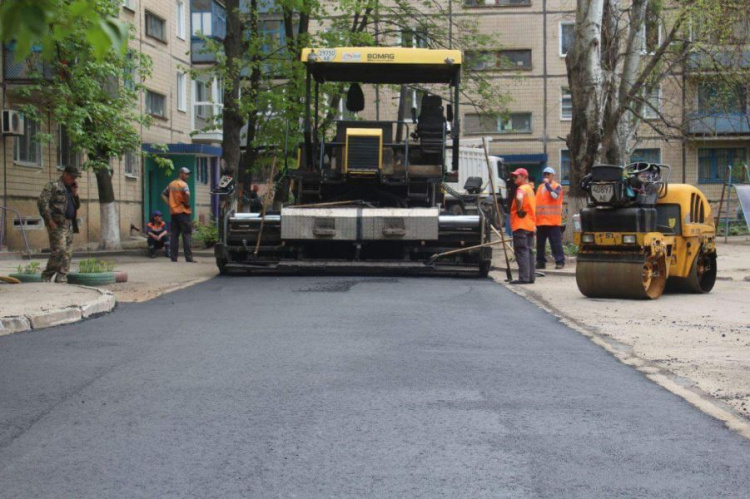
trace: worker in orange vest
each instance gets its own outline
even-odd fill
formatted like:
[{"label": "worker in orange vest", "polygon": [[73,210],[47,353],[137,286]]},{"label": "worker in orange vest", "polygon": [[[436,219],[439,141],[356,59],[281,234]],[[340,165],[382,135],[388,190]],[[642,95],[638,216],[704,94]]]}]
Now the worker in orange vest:
[{"label": "worker in orange vest", "polygon": [[511,174],[517,187],[516,194],[511,206],[510,217],[514,250],[519,269],[519,279],[511,281],[511,284],[532,284],[535,280],[535,260],[533,250],[536,227],[536,200],[534,190],[528,180],[528,171],[523,168],[518,168]]},{"label": "worker in orange vest", "polygon": [[562,186],[554,181],[555,171],[552,167],[546,167],[543,171],[543,181],[536,193],[537,254],[536,267],[543,270],[546,266],[546,243],[548,238],[556,264],[555,269],[564,269],[565,259],[562,243],[562,211],[563,197]]},{"label": "worker in orange vest", "polygon": [[195,263],[196,262],[193,258],[191,246],[191,236],[193,231],[192,218],[192,214],[190,202],[190,191],[187,182],[191,172],[187,167],[181,167],[178,174],[178,179],[173,180],[164,190],[161,195],[163,200],[169,206],[171,219],[170,236],[170,257],[173,262],[177,262],[179,250],[179,236],[182,235],[185,258],[187,262]]}]

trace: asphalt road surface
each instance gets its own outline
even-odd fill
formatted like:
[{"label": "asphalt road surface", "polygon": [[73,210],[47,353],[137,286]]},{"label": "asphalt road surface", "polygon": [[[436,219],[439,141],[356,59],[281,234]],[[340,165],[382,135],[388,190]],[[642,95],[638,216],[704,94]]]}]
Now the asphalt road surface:
[{"label": "asphalt road surface", "polygon": [[552,496],[747,497],[750,492],[750,442],[643,377],[550,316],[489,280],[319,277],[219,278],[147,303],[119,307],[115,313],[79,324],[0,338],[0,498],[57,497],[479,497]]}]

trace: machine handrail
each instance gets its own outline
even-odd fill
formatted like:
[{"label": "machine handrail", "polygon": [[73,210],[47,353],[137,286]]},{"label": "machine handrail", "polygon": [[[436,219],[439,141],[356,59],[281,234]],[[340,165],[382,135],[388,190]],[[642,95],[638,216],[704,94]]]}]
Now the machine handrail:
[{"label": "machine handrail", "polygon": [[19,224],[26,249],[26,254],[29,260],[31,257],[31,252],[27,237],[25,233],[24,218],[18,210],[4,206],[0,206],[1,217],[0,218],[0,251],[2,248],[6,222],[6,212],[9,211],[14,213],[19,221]]}]

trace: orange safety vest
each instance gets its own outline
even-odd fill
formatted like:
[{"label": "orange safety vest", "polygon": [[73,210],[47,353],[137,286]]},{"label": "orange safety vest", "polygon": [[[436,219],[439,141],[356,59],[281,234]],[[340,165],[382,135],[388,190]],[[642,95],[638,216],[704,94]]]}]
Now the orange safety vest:
[{"label": "orange safety vest", "polygon": [[517,199],[514,198],[511,206],[510,219],[512,231],[525,230],[532,232],[536,232],[536,200],[533,188],[529,184],[525,184],[518,187],[518,190],[523,192],[522,209],[526,212],[526,216],[522,218],[518,216],[517,209]]},{"label": "orange safety vest", "polygon": [[189,188],[187,183],[179,179],[176,179],[169,184],[167,189],[168,191],[170,214],[191,214],[191,209],[184,204],[187,200],[187,195],[189,192]]},{"label": "orange safety vest", "polygon": [[[562,215],[563,193],[561,189],[557,199],[552,198],[549,191],[546,186],[546,183],[542,183],[539,187],[536,194],[536,218],[537,226],[562,226]],[[554,191],[561,185],[551,180],[550,186]]]}]

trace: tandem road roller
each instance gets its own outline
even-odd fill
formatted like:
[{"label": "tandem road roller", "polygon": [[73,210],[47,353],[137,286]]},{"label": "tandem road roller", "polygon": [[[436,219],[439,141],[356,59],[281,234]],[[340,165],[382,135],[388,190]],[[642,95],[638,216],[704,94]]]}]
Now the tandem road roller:
[{"label": "tandem road roller", "polygon": [[582,188],[587,193],[588,207],[580,212],[581,231],[575,234],[575,241],[579,248],[576,275],[577,286],[586,297],[652,299],[659,298],[664,291],[707,293],[713,288],[717,273],[717,258],[715,242],[715,228],[710,206],[702,192],[693,186],[684,184],[669,184],[669,166],[647,163],[637,163],[625,166],[594,165],[591,173],[582,180]]}]

